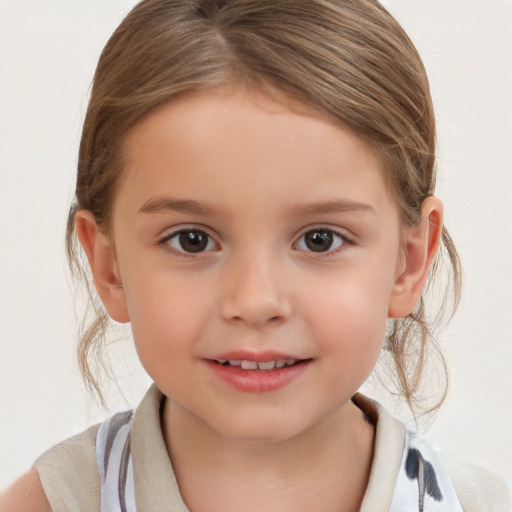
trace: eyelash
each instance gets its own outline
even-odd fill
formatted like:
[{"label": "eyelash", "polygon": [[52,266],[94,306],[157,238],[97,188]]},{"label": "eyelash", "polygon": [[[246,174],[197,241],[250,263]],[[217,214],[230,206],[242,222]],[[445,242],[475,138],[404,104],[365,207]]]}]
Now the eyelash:
[{"label": "eyelash", "polygon": [[[175,255],[188,258],[194,258],[198,255],[213,250],[213,248],[208,246],[212,243],[218,246],[212,237],[205,231],[201,229],[189,228],[185,228],[170,233],[163,237],[158,243],[168,251]],[[339,240],[337,247],[333,249],[330,247],[325,251],[315,251],[307,248],[299,249],[315,255],[318,257],[332,257],[342,250],[344,246],[354,243],[351,240],[341,233],[330,228],[320,227],[315,228],[311,228],[304,232],[293,245],[294,249],[299,245],[306,235],[314,233],[322,233]],[[207,237],[206,246],[197,252],[190,251],[182,250],[171,246],[169,242],[184,234],[191,234],[192,232]],[[337,242],[331,240],[331,246]]]}]

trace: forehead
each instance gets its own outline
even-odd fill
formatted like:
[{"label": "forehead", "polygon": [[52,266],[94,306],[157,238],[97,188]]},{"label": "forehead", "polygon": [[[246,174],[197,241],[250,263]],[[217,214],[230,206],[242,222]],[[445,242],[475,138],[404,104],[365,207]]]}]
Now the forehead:
[{"label": "forehead", "polygon": [[282,102],[253,89],[237,87],[213,89],[189,93],[156,109],[139,122],[126,137],[123,147],[123,174],[119,194],[127,193],[138,203],[149,196],[165,192],[170,194],[183,193],[230,202],[234,206],[249,208],[258,198],[278,202],[298,200],[300,195],[308,192],[312,199],[325,200],[331,195],[354,196],[346,199],[358,200],[357,196],[365,195],[377,203],[390,200],[380,159],[370,145],[350,131],[301,103],[290,101]]}]

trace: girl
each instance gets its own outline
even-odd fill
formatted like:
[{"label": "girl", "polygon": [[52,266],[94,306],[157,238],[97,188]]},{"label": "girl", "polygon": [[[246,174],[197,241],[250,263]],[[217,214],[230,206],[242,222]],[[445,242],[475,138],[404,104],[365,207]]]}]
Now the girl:
[{"label": "girl", "polygon": [[[435,275],[437,249],[443,245],[453,268],[455,291],[458,287],[458,258],[443,223],[442,205],[435,195],[433,112],[424,68],[408,37],[383,8],[373,1],[147,1],[140,3],[114,33],[99,61],[82,137],[75,201],[68,222],[68,251],[76,266],[75,232],[87,256],[97,291],[110,318],[130,323],[140,360],[155,383],[134,414],[123,413],[48,451],[2,500],[5,510],[325,510],[330,511],[511,510],[510,493],[505,480],[447,456],[418,440],[376,403],[356,393],[373,368],[382,348],[391,355],[403,397],[414,407],[426,351],[432,343],[421,290]],[[87,357],[102,337],[107,315],[102,312],[80,340],[81,367],[90,385],[97,388]]]}]

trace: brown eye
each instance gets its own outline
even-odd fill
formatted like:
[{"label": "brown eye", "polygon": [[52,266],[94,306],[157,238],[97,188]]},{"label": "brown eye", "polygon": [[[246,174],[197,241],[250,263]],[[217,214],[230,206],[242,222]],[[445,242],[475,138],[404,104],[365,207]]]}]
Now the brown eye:
[{"label": "brown eye", "polygon": [[307,232],[302,236],[297,245],[298,249],[320,253],[327,252],[342,246],[345,242],[344,238],[339,234],[331,230],[325,229],[314,229]]},{"label": "brown eye", "polygon": [[167,239],[166,243],[172,247],[175,251],[189,253],[198,253],[213,249],[216,246],[210,236],[201,230],[183,230],[176,233]]},{"label": "brown eye", "polygon": [[190,231],[188,232],[184,232],[179,235],[179,242],[182,248],[187,252],[199,252],[203,251],[206,247],[208,242],[208,237],[205,233],[198,231]]}]

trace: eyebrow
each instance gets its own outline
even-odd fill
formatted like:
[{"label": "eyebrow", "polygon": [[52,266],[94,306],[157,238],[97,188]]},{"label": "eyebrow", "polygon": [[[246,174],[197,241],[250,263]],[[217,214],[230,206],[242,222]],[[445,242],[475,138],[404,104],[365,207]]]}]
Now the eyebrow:
[{"label": "eyebrow", "polygon": [[172,211],[180,213],[200,215],[204,216],[211,215],[220,215],[220,209],[209,203],[186,199],[177,199],[169,197],[154,197],[143,204],[139,211],[141,213],[162,213],[168,211]]},{"label": "eyebrow", "polygon": [[376,211],[374,207],[367,203],[346,200],[334,199],[335,200],[330,200],[305,204],[299,204],[294,206],[290,209],[291,211],[305,214],[318,214],[341,213],[356,211],[372,213],[372,214],[376,215]]},{"label": "eyebrow", "polygon": [[[188,199],[178,199],[170,197],[154,197],[143,204],[139,211],[141,213],[163,213],[167,211],[204,216],[221,216],[226,211],[210,203]],[[331,200],[302,204],[294,205],[288,209],[291,213],[307,215],[337,213],[342,213],[355,211],[366,212],[376,215],[376,211],[371,204],[354,201],[334,199],[336,200]]]}]

